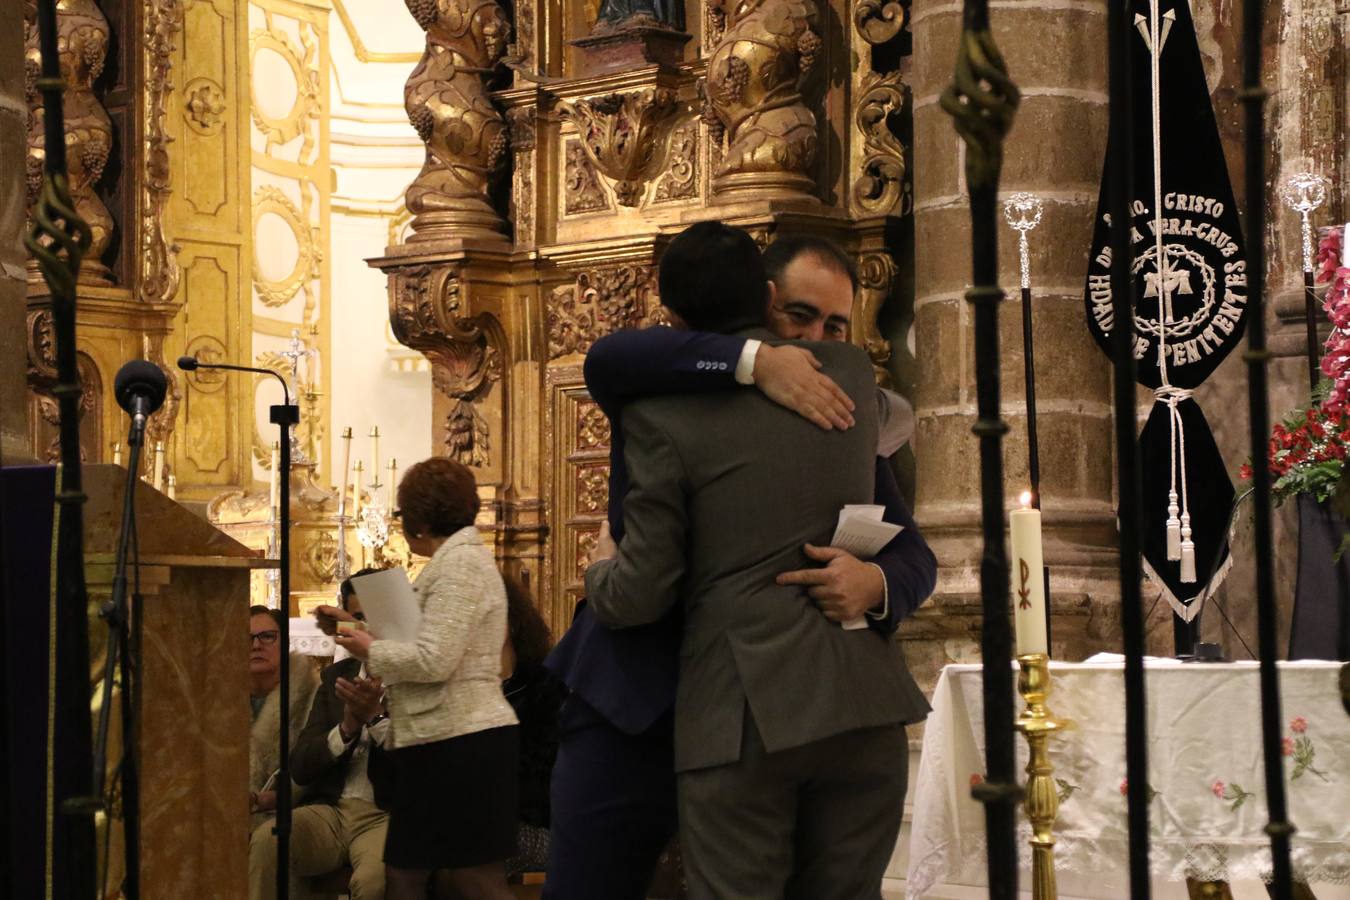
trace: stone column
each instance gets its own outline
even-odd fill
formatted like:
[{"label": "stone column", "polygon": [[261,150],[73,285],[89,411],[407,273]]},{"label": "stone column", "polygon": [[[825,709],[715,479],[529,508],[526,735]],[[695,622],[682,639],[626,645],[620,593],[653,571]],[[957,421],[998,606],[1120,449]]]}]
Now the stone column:
[{"label": "stone column", "polygon": [[[1044,218],[1030,236],[1046,564],[1052,571],[1053,654],[1076,660],[1104,645],[1116,645],[1118,599],[1109,363],[1093,342],[1084,323],[1082,290],[1107,134],[1105,4],[1097,0],[1076,0],[1049,10],[1029,1],[1001,4],[992,14],[993,31],[1023,98],[1007,143],[1001,192],[1033,192],[1044,201]],[[916,329],[917,369],[916,514],[940,562],[937,596],[905,629],[907,656],[920,679],[930,684],[942,664],[978,657],[980,522],[978,443],[970,430],[976,415],[972,314],[963,296],[971,282],[970,219],[964,172],[964,149],[937,98],[952,81],[961,24],[961,4],[915,4],[913,23]],[[1010,502],[1029,486],[1016,232],[1000,224],[1000,281],[1010,297],[1000,311],[1003,415],[1012,428],[1005,443],[1006,489]]]},{"label": "stone column", "polygon": [[23,6],[17,2],[0,5],[0,463],[9,464],[31,457],[25,365],[27,357],[24,335],[25,317],[25,252],[22,245],[25,216],[26,125],[27,113],[24,84],[23,35]]}]

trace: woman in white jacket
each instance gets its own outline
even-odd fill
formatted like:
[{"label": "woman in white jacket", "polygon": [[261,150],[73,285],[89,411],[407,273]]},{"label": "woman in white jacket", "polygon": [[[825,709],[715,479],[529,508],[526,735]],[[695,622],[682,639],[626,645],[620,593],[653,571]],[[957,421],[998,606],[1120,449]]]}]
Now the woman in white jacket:
[{"label": "woman in white jacket", "polygon": [[391,724],[389,757],[394,771],[389,825],[384,854],[388,900],[425,900],[431,887],[436,895],[494,900],[510,898],[502,862],[514,852],[518,814],[518,721],[500,689],[501,654],[507,631],[507,605],[503,583],[490,551],[481,541],[473,523],[480,505],[473,475],[465,466],[445,458],[431,458],[409,468],[398,487],[398,504],[410,550],[431,558],[414,585],[423,615],[415,642],[396,642],[362,631],[339,634],[336,640],[353,655],[365,660],[370,676],[383,679]]}]

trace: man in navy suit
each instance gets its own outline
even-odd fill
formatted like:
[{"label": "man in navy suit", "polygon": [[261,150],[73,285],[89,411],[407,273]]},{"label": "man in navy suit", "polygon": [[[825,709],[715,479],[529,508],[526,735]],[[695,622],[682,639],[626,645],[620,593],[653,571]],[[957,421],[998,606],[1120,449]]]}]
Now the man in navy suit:
[{"label": "man in navy suit", "polygon": [[[544,897],[559,900],[643,898],[658,857],[677,827],[672,727],[681,627],[678,611],[655,624],[610,632],[583,605],[547,665],[573,691],[562,710],[562,738],[553,778],[552,849]],[[627,490],[620,423],[624,404],[636,397],[659,393],[731,390],[751,383],[771,398],[827,429],[852,425],[850,403],[839,387],[819,372],[812,354],[799,347],[775,346],[726,334],[659,328],[616,333],[597,342],[586,358],[587,389],[612,422],[609,528],[616,540],[623,535],[622,502]],[[901,619],[917,608],[935,587],[936,563],[900,496],[890,466],[879,457],[876,472],[876,502],[886,508],[886,520],[906,527],[872,562],[861,561],[842,551],[808,546],[807,555],[824,566],[782,574],[779,583],[804,585],[825,616],[840,621],[863,617],[881,639],[890,640]],[[849,259],[828,242],[809,238],[781,241],[765,255],[770,284],[768,307],[762,320],[721,324],[725,333],[767,323],[777,336],[788,339],[845,340],[856,281]],[[892,454],[912,428],[912,414],[902,399],[878,395],[884,425],[879,451]],[[683,257],[705,240],[711,265],[722,225],[703,222],[680,236]],[[738,280],[763,276],[726,268],[723,287],[726,291],[763,292],[763,282],[738,284]]]}]

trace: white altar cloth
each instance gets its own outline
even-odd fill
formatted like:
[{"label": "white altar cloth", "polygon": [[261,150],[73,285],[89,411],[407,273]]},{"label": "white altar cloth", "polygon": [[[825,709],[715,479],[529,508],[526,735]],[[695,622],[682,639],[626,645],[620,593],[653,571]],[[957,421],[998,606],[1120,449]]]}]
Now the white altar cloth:
[{"label": "white altar cloth", "polygon": [[[1261,744],[1258,669],[1256,663],[1189,664],[1149,659],[1146,668],[1151,872],[1176,882],[1191,877],[1203,880],[1269,879],[1270,864]],[[1056,870],[1091,875],[1103,898],[1128,894],[1123,662],[1066,663],[1052,662],[1051,711],[1076,723],[1071,731],[1049,741],[1061,801],[1056,830]],[[941,673],[926,726],[913,805],[913,825],[906,886],[908,899],[917,900],[939,882],[986,885],[984,808],[970,797],[971,785],[985,776],[981,666],[949,665]],[[1342,706],[1337,682],[1339,662],[1280,663],[1285,768],[1290,818],[1298,829],[1292,843],[1295,876],[1312,883],[1350,884],[1350,717]],[[1019,806],[1019,843],[1022,872],[1030,872],[1029,825]],[[1016,734],[1019,782],[1025,783],[1026,743]]]}]

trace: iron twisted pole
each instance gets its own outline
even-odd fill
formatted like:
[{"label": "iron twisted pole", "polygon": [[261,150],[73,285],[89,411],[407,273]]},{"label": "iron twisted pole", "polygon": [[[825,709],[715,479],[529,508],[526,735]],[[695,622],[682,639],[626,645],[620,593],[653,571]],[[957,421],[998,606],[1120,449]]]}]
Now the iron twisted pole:
[{"label": "iron twisted pole", "polygon": [[998,307],[1005,294],[998,285],[997,222],[996,204],[1004,138],[1011,126],[1020,97],[991,35],[987,0],[966,0],[953,84],[943,93],[940,101],[966,145],[966,173],[970,197],[972,232],[973,285],[966,295],[974,310],[974,344],[978,419],[971,430],[980,438],[983,550],[981,566],[983,691],[987,778],[971,792],[985,807],[988,854],[988,879],[991,899],[1008,900],[1016,897],[1018,880],[1015,818],[1020,792],[1015,773],[1008,562],[1004,544],[1004,484],[1002,440],[1009,427],[1000,413],[1000,365]]},{"label": "iron twisted pole", "polygon": [[[1243,0],[1243,63],[1244,83],[1241,95],[1246,114],[1245,161],[1249,320],[1247,360],[1252,459],[1265,462],[1269,432],[1268,365],[1264,303],[1266,202],[1264,104],[1266,93],[1261,84],[1263,5],[1262,0]],[[1254,521],[1262,734],[1266,798],[1269,819],[1266,830],[1271,842],[1273,876],[1271,891],[1276,900],[1289,900],[1292,896],[1290,839],[1295,829],[1287,815],[1281,736],[1282,719],[1276,644],[1277,620],[1273,580],[1273,541],[1271,517],[1271,479],[1268,465],[1253,465]]]}]

